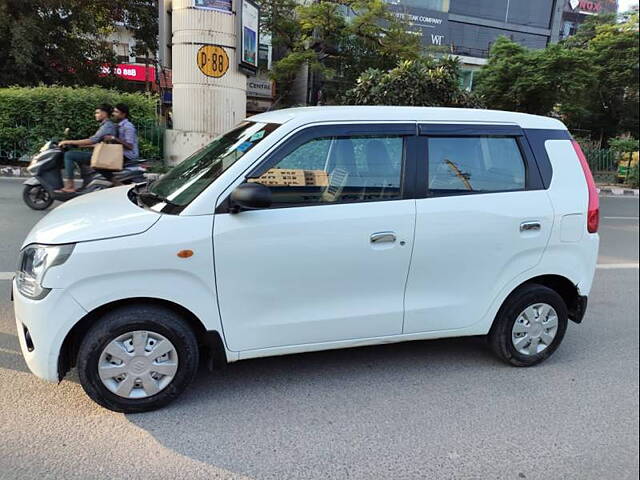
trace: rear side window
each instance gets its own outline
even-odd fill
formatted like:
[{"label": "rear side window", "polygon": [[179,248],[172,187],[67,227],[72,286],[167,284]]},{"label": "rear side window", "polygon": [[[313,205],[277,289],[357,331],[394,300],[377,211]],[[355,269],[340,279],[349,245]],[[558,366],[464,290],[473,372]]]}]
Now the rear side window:
[{"label": "rear side window", "polygon": [[429,179],[429,189],[434,193],[481,192],[479,193],[524,190],[526,185],[526,172],[525,163],[516,139],[512,137],[467,136],[463,137],[432,137],[428,139]]}]

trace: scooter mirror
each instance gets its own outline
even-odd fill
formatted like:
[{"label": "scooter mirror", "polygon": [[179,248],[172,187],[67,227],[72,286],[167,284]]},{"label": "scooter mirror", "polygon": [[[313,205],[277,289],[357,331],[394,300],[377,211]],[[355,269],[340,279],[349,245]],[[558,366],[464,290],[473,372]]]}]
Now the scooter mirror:
[{"label": "scooter mirror", "polygon": [[69,129],[68,127],[64,129],[64,135],[67,136],[68,136],[68,135],[70,131],[70,127]]}]

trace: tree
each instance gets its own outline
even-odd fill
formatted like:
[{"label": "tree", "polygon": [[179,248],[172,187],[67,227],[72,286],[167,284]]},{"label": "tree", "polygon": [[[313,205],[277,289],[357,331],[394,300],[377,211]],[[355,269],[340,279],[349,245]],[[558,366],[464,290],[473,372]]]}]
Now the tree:
[{"label": "tree", "polygon": [[408,31],[407,26],[389,10],[384,0],[320,0],[302,6],[291,0],[262,0],[263,31],[272,33],[274,50],[280,58],[275,62],[272,74],[281,92],[289,92],[294,79],[299,75],[303,66],[307,65],[312,73],[317,76],[322,84],[324,99],[330,101],[339,97],[349,88],[353,86],[360,74],[369,68],[379,68],[385,70],[392,68],[401,60],[420,58],[421,46],[418,37]]},{"label": "tree", "polygon": [[570,128],[590,130],[592,136],[602,145],[609,138],[625,132],[638,136],[638,14],[633,14],[624,22],[618,23],[615,15],[594,16],[587,20],[579,29],[576,35],[559,44],[551,45],[541,50],[530,50],[504,38],[498,39],[491,50],[487,64],[477,76],[476,89],[489,107],[545,115],[553,114],[561,117]]},{"label": "tree", "polygon": [[98,84],[115,85],[119,80],[114,76],[101,76],[101,66],[115,62],[115,55],[111,44],[103,40],[116,26],[116,21],[131,27],[137,39],[151,51],[156,51],[157,13],[154,1],[142,0],[96,0],[89,2],[82,0],[0,0],[0,85],[36,85],[40,83],[49,84]]},{"label": "tree", "polygon": [[590,57],[584,51],[568,49],[556,44],[541,50],[530,50],[504,37],[499,37],[491,49],[487,65],[481,70],[476,78],[476,91],[490,108],[524,112],[541,115],[550,115],[558,105],[570,99],[577,99],[585,96],[594,80]]},{"label": "tree", "polygon": [[639,53],[638,14],[636,13],[623,23],[616,23],[615,17],[609,16],[602,18],[595,17],[586,22],[579,30],[576,41],[567,41],[564,46],[571,51],[582,53],[590,59],[595,82],[589,94],[575,102],[569,99],[563,109],[568,122],[576,127],[591,130],[593,135],[599,137],[601,142],[624,132],[629,132],[637,138],[639,125],[638,118],[639,94],[639,68],[638,57]]},{"label": "tree", "polygon": [[418,60],[408,60],[400,62],[397,67],[385,72],[378,69],[369,69],[359,78],[355,87],[347,91],[345,97],[345,103],[358,105],[435,106],[464,107],[478,108],[482,106],[476,95],[461,88],[459,80],[459,61],[453,58],[432,59],[428,57]]}]

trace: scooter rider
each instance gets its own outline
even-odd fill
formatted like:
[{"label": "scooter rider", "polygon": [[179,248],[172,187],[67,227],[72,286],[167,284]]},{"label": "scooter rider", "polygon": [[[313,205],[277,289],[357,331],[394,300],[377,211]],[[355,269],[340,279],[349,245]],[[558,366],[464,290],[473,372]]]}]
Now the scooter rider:
[{"label": "scooter rider", "polygon": [[[113,109],[111,105],[107,104],[103,104],[95,109],[95,117],[96,121],[100,122],[100,127],[93,136],[85,139],[77,140],[64,140],[58,143],[59,147],[71,146],[78,147],[92,147],[96,144],[106,139],[107,135],[112,137],[116,135],[116,126],[110,119]],[[89,165],[91,160],[91,152],[74,150],[64,152],[64,162],[65,170],[64,187],[60,192],[75,192],[74,177],[74,164],[80,165],[83,164]]]},{"label": "scooter rider", "polygon": [[113,116],[114,120],[118,121],[117,128],[117,136],[107,135],[105,138],[106,141],[111,141],[123,145],[123,152],[125,165],[136,160],[139,155],[138,141],[136,129],[129,119],[129,106],[123,103],[118,103],[113,110]]}]

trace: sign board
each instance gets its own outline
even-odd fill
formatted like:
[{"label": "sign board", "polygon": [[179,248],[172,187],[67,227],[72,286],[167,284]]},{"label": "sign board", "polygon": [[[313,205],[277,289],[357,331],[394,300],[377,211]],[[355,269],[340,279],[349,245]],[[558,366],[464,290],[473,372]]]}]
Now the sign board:
[{"label": "sign board", "polygon": [[578,13],[592,15],[608,12],[614,14],[617,10],[617,2],[614,0],[567,0],[565,6],[565,11]]},{"label": "sign board", "polygon": [[228,71],[229,65],[229,57],[223,47],[212,45],[204,45],[197,50],[196,61],[199,69],[204,75],[215,78],[220,78]]},{"label": "sign board", "polygon": [[419,34],[421,38],[421,44],[428,46],[445,46],[449,44],[449,28],[448,13],[420,8],[409,5],[403,5],[402,0],[397,3],[389,4],[389,10],[397,17],[407,22],[410,26],[410,30]]},{"label": "sign board", "polygon": [[258,66],[259,25],[259,8],[257,4],[250,0],[241,0],[242,6],[240,24],[240,65],[251,71],[256,71]]},{"label": "sign board", "polygon": [[232,0],[194,0],[194,8],[198,9],[215,10],[230,14],[233,14],[232,7]]},{"label": "sign board", "polygon": [[116,64],[112,70],[111,66],[105,65],[101,67],[101,74],[106,75],[114,74],[117,76],[127,80],[133,81],[144,82],[146,81],[154,83],[156,79],[155,72],[155,68],[151,67],[145,67],[144,65],[122,64]]},{"label": "sign board", "polygon": [[247,79],[247,96],[256,98],[271,99],[273,98],[273,83],[270,79],[250,76]]}]

